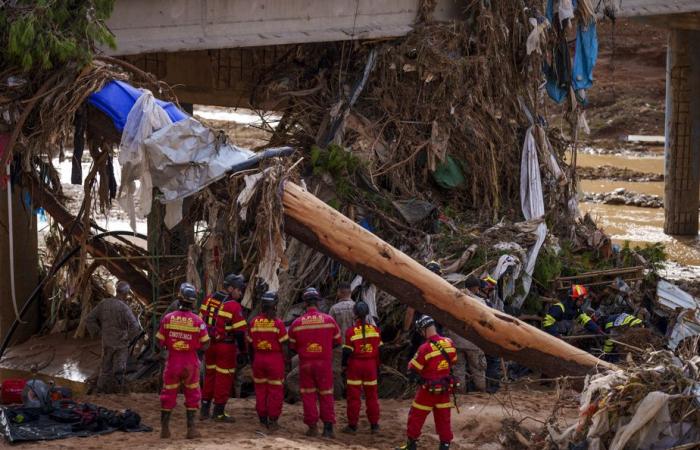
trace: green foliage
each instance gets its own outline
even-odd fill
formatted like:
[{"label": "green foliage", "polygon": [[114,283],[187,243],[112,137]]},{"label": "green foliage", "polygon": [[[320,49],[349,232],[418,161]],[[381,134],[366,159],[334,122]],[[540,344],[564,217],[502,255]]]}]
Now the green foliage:
[{"label": "green foliage", "polygon": [[628,241],[626,241],[623,246],[620,253],[623,266],[632,266],[639,265],[639,261],[634,257],[634,253],[636,253],[645,259],[652,274],[654,274],[663,267],[668,258],[665,247],[662,243],[656,243],[643,247],[636,246],[632,249]]},{"label": "green foliage", "polygon": [[0,9],[0,66],[20,68],[24,72],[52,69],[73,61],[81,66],[90,61],[96,45],[106,45],[112,48],[116,48],[115,38],[103,23],[111,14],[115,0],[19,0],[12,6],[6,6]]},{"label": "green foliage", "polygon": [[556,253],[553,249],[544,247],[538,256],[532,276],[540,285],[550,288],[552,281],[561,275],[563,267],[562,259],[561,255]]},{"label": "green foliage", "polygon": [[[354,184],[350,180],[361,165],[361,160],[339,145],[332,144],[326,149],[322,149],[317,146],[312,146],[311,151],[310,160],[312,165],[313,175],[318,176],[323,174],[327,174],[331,176],[335,184],[336,193],[340,199],[347,199],[355,191]],[[338,209],[340,205],[339,200],[333,207]]]}]

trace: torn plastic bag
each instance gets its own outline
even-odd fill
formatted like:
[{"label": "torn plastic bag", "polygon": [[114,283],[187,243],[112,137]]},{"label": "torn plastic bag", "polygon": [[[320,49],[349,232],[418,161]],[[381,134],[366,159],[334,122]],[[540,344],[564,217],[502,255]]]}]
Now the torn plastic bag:
[{"label": "torn plastic bag", "polygon": [[[158,104],[150,91],[146,91],[135,102],[128,115],[121,139],[120,145],[119,162],[122,167],[122,173],[119,197],[119,203],[129,217],[131,228],[136,231],[136,207],[135,198],[138,194],[139,201],[138,215],[142,218],[146,217],[151,210],[152,198],[152,173],[144,143],[147,138],[155,131],[172,123],[168,115]],[[138,192],[135,182],[139,181]]]},{"label": "torn plastic bag", "polygon": [[635,413],[628,424],[619,428],[618,429],[610,445],[610,450],[622,450],[626,448],[646,449],[657,448],[653,445],[658,442],[663,435],[671,431],[669,427],[671,420],[668,404],[671,396],[663,392],[657,391],[653,391],[648,394],[637,406]]},{"label": "torn plastic bag", "polygon": [[418,223],[430,215],[436,209],[435,205],[429,202],[417,199],[409,199],[407,200],[396,200],[392,202],[394,206],[400,213],[405,220],[410,224]]},{"label": "torn plastic bag", "polygon": [[448,154],[444,161],[438,164],[435,171],[432,174],[433,178],[440,187],[447,189],[454,189],[464,184],[465,180],[464,176],[458,162]]},{"label": "torn plastic bag", "polygon": [[[544,217],[544,202],[536,141],[534,135],[534,125],[527,130],[522,150],[520,187],[521,205],[523,215],[527,221]],[[532,282],[532,275],[540,249],[547,235],[547,225],[543,222],[538,225],[535,233],[537,237],[535,244],[528,250],[527,259],[525,263],[522,279],[523,292],[514,300],[513,305],[516,309],[521,308]]]},{"label": "torn plastic bag", "polygon": [[578,24],[575,52],[572,71],[572,85],[574,90],[587,89],[591,87],[593,83],[593,71],[596,63],[598,52],[598,41],[595,20],[588,24]]}]

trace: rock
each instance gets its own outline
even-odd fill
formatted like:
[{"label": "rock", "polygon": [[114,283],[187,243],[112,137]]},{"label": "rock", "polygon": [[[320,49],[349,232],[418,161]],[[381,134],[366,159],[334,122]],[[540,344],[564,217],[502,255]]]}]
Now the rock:
[{"label": "rock", "polygon": [[624,188],[621,187],[614,190],[613,190],[612,194],[617,195],[623,195],[628,191]]},{"label": "rock", "polygon": [[604,201],[603,202],[604,204],[615,205],[622,205],[626,204],[627,200],[625,196],[621,195],[611,195],[607,197],[606,197]]}]

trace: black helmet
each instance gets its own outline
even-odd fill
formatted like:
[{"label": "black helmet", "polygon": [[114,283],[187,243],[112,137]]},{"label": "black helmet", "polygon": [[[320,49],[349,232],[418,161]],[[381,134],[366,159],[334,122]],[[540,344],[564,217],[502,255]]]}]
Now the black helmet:
[{"label": "black helmet", "polygon": [[312,287],[307,287],[304,291],[302,295],[302,298],[304,302],[309,303],[317,303],[320,299],[321,298],[320,294],[316,288]]},{"label": "black helmet", "polygon": [[261,295],[260,299],[263,308],[273,306],[278,300],[278,295],[277,293],[272,291],[268,291]]},{"label": "black helmet", "polygon": [[241,275],[232,273],[225,276],[223,284],[225,288],[229,287],[233,287],[242,290],[246,287],[246,279]]},{"label": "black helmet", "polygon": [[435,322],[433,318],[427,315],[421,315],[415,322],[415,326],[417,330],[421,331],[431,326],[435,326]]},{"label": "black helmet", "polygon": [[356,302],[353,307],[353,313],[356,317],[361,318],[363,318],[367,316],[370,312],[368,304],[366,302],[359,300],[361,301]]},{"label": "black helmet", "polygon": [[436,261],[429,261],[431,262],[427,263],[425,267],[432,272],[436,274],[441,275],[442,273],[442,268],[440,264]]},{"label": "black helmet", "polygon": [[196,299],[196,293],[197,295],[196,289],[194,285],[188,282],[183,282],[180,286],[179,292],[180,290],[181,301],[184,301],[186,303],[193,303]]}]

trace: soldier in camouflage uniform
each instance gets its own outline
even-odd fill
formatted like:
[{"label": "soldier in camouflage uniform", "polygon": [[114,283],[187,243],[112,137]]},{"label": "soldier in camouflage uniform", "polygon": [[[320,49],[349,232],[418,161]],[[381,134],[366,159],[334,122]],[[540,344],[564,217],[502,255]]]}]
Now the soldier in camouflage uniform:
[{"label": "soldier in camouflage uniform", "polygon": [[102,340],[102,363],[97,385],[98,392],[106,392],[123,389],[130,342],[140,333],[141,327],[133,312],[126,303],[130,290],[129,284],[124,281],[118,281],[116,288],[116,297],[104,299],[91,311],[87,318],[87,328],[92,337],[101,334]]}]

